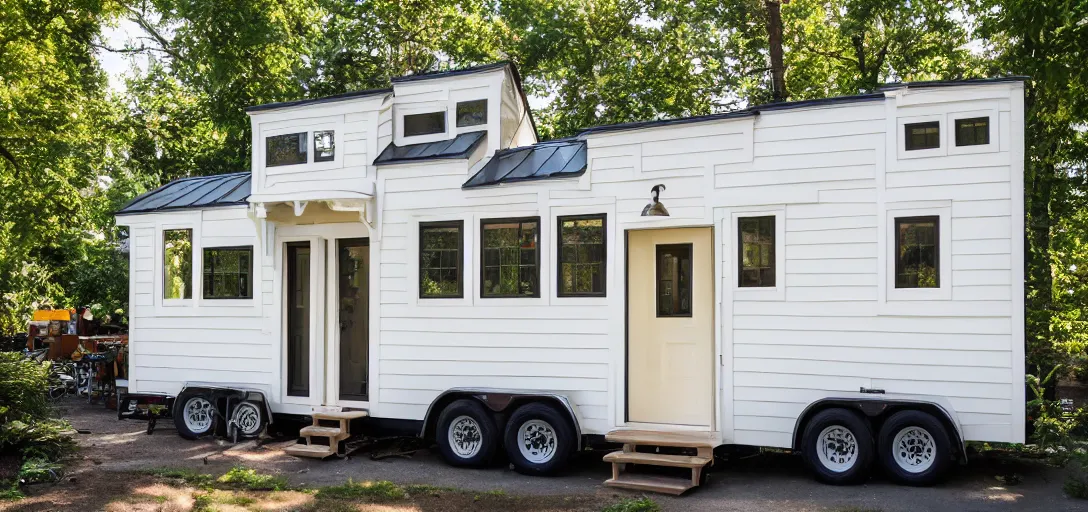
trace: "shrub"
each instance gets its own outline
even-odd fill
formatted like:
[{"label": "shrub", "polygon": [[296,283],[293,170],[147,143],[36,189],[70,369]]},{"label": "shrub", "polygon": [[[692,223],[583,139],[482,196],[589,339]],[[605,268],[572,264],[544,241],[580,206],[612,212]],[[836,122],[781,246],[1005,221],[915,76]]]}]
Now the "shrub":
[{"label": "shrub", "polygon": [[610,505],[602,510],[602,512],[659,512],[660,508],[657,503],[647,497],[643,497],[638,499],[625,499],[617,503]]},{"label": "shrub", "polygon": [[1088,454],[1082,451],[1073,454],[1067,466],[1070,472],[1063,486],[1065,493],[1071,497],[1081,499],[1088,499]]},{"label": "shrub", "polygon": [[219,478],[217,482],[237,487],[244,488],[250,490],[273,490],[278,491],[287,488],[287,482],[285,478],[277,476],[260,474],[253,469],[247,468],[240,466],[235,466]]},{"label": "shrub", "polygon": [[49,363],[38,363],[25,359],[20,353],[0,352],[0,453],[17,453],[27,456],[35,456],[53,460],[75,445],[65,433],[70,429],[67,423],[51,416],[53,411],[46,397],[49,375]]}]

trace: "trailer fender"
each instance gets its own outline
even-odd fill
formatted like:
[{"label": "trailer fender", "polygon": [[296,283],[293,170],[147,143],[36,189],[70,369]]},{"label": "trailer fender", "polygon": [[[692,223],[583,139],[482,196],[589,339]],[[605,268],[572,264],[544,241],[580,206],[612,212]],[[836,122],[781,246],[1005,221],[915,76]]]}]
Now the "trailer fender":
[{"label": "trailer fender", "polygon": [[437,419],[446,405],[458,399],[469,398],[479,401],[492,412],[501,413],[514,406],[530,401],[551,403],[567,413],[574,429],[577,446],[576,450],[580,451],[583,445],[582,432],[580,427],[581,417],[575,404],[565,395],[557,393],[544,391],[531,391],[507,389],[479,388],[452,388],[443,392],[432,401],[427,410],[419,436],[426,439],[433,435]]}]

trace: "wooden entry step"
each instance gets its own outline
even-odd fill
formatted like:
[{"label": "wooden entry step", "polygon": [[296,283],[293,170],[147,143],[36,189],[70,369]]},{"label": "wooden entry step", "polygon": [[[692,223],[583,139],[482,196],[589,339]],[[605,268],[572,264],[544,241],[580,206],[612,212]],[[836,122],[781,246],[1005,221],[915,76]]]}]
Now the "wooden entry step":
[{"label": "wooden entry step", "polygon": [[[713,463],[713,448],[720,443],[718,433],[702,432],[685,432],[634,430],[623,429],[610,432],[605,436],[607,441],[624,445],[622,449],[605,455],[604,461],[612,464],[613,477],[605,482],[606,486],[679,495],[701,484],[705,469]],[[679,468],[687,468],[691,470],[690,479],[646,474],[634,474],[627,472],[627,464]],[[696,455],[677,455],[638,451],[639,447],[651,447],[684,448],[694,450]]]},{"label": "wooden entry step", "polygon": [[[333,455],[346,455],[347,453],[341,451],[341,443],[351,437],[350,428],[351,420],[368,417],[368,411],[362,410],[341,411],[333,410],[314,411],[311,415],[313,424],[301,429],[299,443],[288,448],[284,451],[292,456],[323,459]],[[327,438],[327,444],[313,444],[313,438]],[[339,425],[335,427],[321,425],[322,421],[331,422],[336,421]]]}]

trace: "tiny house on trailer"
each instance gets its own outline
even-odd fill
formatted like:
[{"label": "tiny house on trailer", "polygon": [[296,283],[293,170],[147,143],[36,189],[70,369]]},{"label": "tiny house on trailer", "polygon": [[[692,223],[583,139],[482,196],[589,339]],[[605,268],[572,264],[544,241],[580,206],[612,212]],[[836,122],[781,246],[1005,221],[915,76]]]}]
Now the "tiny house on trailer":
[{"label": "tiny house on trailer", "polygon": [[[553,473],[586,444],[604,439],[624,446],[606,457],[615,470],[609,485],[680,493],[698,484],[716,446],[749,445],[799,450],[819,478],[830,483],[858,482],[878,463],[900,482],[931,483],[954,461],[964,459],[965,441],[1024,441],[1023,82],[1019,78],[892,84],[875,93],[764,106],[716,115],[595,127],[568,139],[540,142],[515,66],[504,64],[397,78],[390,88],[251,108],[253,169],[243,173],[182,179],[138,197],[117,213],[118,223],[130,228],[131,288],[130,393],[176,395],[173,414],[180,433],[192,438],[223,429],[252,437],[279,414],[338,419],[340,426],[307,427],[295,454],[333,455],[352,416],[376,426],[408,428],[433,441],[454,465],[482,465],[503,451],[519,472]],[[630,463],[691,468],[691,479],[670,480],[625,471]]]}]

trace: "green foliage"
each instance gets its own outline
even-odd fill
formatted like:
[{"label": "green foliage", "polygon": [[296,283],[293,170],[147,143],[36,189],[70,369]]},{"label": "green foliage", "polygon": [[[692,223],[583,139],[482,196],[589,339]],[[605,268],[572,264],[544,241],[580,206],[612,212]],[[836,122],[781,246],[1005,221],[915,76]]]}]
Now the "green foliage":
[{"label": "green foliage", "polygon": [[322,487],[315,496],[319,499],[328,499],[347,500],[363,498],[382,501],[396,501],[405,499],[408,494],[404,487],[399,486],[389,481],[370,481],[357,483],[350,480],[346,483],[338,486]]},{"label": "green foliage", "polygon": [[62,469],[61,465],[41,457],[32,457],[24,461],[19,471],[18,480],[23,484],[55,482],[60,478]]},{"label": "green foliage", "polygon": [[188,485],[199,488],[206,489],[210,489],[216,480],[213,476],[185,468],[156,468],[145,471],[152,476],[163,479],[176,485]]},{"label": "green foliage", "polygon": [[642,497],[637,499],[631,498],[624,499],[621,501],[610,505],[601,510],[603,512],[660,512],[660,507],[656,502],[647,497]]},{"label": "green foliage", "polygon": [[258,473],[256,470],[239,466],[232,468],[226,473],[217,479],[217,482],[233,487],[251,490],[273,490],[277,491],[286,489],[288,484],[286,479],[281,476],[267,475]]},{"label": "green foliage", "polygon": [[67,423],[53,417],[46,393],[48,383],[49,363],[36,363],[23,358],[20,353],[0,352],[0,453],[14,453],[54,460],[67,451],[73,449],[74,444],[66,433],[70,428]]},{"label": "green foliage", "polygon": [[1074,454],[1071,458],[1070,462],[1067,466],[1069,473],[1063,485],[1064,492],[1071,497],[1081,499],[1088,499],[1088,455],[1083,450]]}]

